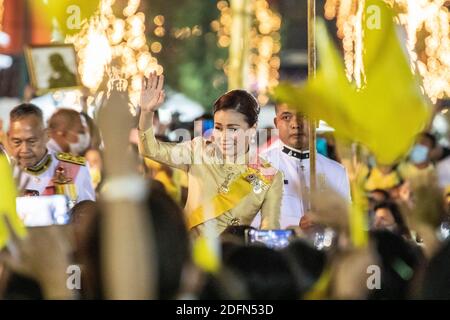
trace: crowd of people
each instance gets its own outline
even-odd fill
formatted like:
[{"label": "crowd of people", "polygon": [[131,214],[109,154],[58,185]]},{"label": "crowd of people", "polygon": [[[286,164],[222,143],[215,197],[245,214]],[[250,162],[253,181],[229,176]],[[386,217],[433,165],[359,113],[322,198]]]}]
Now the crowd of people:
[{"label": "crowd of people", "polygon": [[[329,137],[320,139],[321,143],[330,142],[314,157],[315,185],[311,185],[309,121],[300,110],[284,104],[276,105],[274,124],[279,134],[274,138],[257,130],[259,106],[255,98],[245,90],[232,90],[219,97],[212,107],[213,128],[196,137],[179,134],[180,141],[170,141],[159,123],[158,109],[164,102],[164,77],[153,74],[143,80],[140,106],[136,119],[128,112],[127,93],[113,83],[111,93],[94,120],[89,115],[66,108],[58,109],[45,124],[41,108],[29,103],[22,104],[12,109],[7,133],[1,144],[2,157],[8,161],[20,196],[45,196],[64,194],[69,198],[70,220],[69,224],[29,227],[26,237],[19,236],[8,219],[3,219],[10,235],[7,246],[0,252],[0,298],[15,299],[297,299],[450,299],[449,265],[450,205],[449,173],[450,150],[439,144],[431,132],[421,133],[408,155],[394,164],[379,164],[372,156],[361,156],[357,162],[347,161]],[[249,241],[250,235],[260,230],[285,230],[290,232],[264,234],[275,241]],[[79,285],[68,286],[71,267],[79,267],[81,278]],[[289,235],[289,241],[281,246],[277,241],[276,234]]]}]

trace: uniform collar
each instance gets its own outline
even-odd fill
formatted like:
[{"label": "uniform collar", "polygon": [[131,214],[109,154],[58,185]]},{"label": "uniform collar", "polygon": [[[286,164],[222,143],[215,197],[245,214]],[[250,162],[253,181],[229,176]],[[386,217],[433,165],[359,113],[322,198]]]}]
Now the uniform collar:
[{"label": "uniform collar", "polygon": [[35,175],[39,175],[46,171],[49,168],[52,161],[52,159],[51,154],[50,154],[47,149],[47,152],[43,158],[35,165],[34,166],[25,168],[24,171],[30,174]]},{"label": "uniform collar", "polygon": [[301,160],[309,159],[310,157],[310,152],[308,151],[303,151],[289,147],[282,143],[280,145],[282,152],[290,156],[298,159]]}]

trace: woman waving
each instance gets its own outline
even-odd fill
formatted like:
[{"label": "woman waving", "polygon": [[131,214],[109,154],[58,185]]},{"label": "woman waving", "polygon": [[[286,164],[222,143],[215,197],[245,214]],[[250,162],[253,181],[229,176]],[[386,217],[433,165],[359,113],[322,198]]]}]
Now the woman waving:
[{"label": "woman waving", "polygon": [[213,229],[217,236],[229,225],[250,225],[257,213],[261,210],[261,229],[279,229],[279,218],[283,185],[282,174],[256,155],[255,141],[259,107],[255,97],[243,90],[233,90],[221,96],[214,104],[214,128],[210,139],[199,137],[180,143],[164,143],[156,140],[152,126],[154,113],[164,100],[163,77],[152,74],[143,80],[141,96],[141,112],[139,122],[139,148],[141,155],[176,168],[187,171],[189,180],[187,201],[185,209],[188,227],[194,235],[204,234],[206,228]]}]

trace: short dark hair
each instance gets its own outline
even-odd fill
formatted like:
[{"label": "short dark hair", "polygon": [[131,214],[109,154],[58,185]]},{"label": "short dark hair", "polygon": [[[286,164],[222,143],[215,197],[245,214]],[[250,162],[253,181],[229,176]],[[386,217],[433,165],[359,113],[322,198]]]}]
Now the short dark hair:
[{"label": "short dark hair", "polygon": [[36,116],[42,123],[43,121],[43,113],[41,109],[35,105],[30,103],[24,103],[17,106],[10,111],[10,122],[18,121],[19,120],[25,117],[32,116]]},{"label": "short dark hair", "polygon": [[275,103],[275,114],[278,114],[280,107],[287,107],[289,111],[290,110],[294,111],[297,114],[299,114],[307,118],[308,118],[308,116],[303,109],[297,106],[289,105],[285,103]]},{"label": "short dark hair", "polygon": [[399,234],[406,237],[410,240],[411,234],[410,236],[410,231],[403,216],[397,203],[388,200],[377,204],[374,208],[374,212],[375,212],[379,209],[386,209],[390,211],[394,219],[394,220],[398,227]]},{"label": "short dark hair", "polygon": [[368,300],[401,300],[415,298],[413,289],[416,287],[417,280],[419,280],[421,271],[426,261],[421,248],[415,244],[392,232],[384,230],[377,230],[370,233],[379,260],[378,264],[381,272],[379,289],[375,290],[368,290]]},{"label": "short dark hair", "polygon": [[431,142],[432,148],[435,148],[437,144],[437,140],[435,136],[435,135],[431,134],[433,133],[427,132],[423,132],[421,136],[424,138],[428,139]]},{"label": "short dark hair", "polygon": [[250,246],[243,246],[235,248],[224,260],[224,267],[238,277],[242,282],[247,290],[249,295],[249,299],[261,300],[262,299],[277,300],[298,299],[301,293],[294,270],[295,265],[281,252],[262,246],[252,245]]},{"label": "short dark hair", "polygon": [[244,115],[247,123],[251,127],[257,122],[260,109],[259,105],[257,101],[253,95],[248,92],[244,90],[231,90],[218,98],[214,104],[213,113],[214,115],[217,111],[224,110],[233,110],[240,113]]},{"label": "short dark hair", "polygon": [[370,191],[369,190],[369,194],[378,193],[382,194],[384,198],[384,201],[386,201],[390,199],[390,195],[388,191],[383,189],[378,188]]},{"label": "short dark hair", "polygon": [[283,105],[286,105],[283,103],[275,103],[275,113],[278,113],[279,108]]}]

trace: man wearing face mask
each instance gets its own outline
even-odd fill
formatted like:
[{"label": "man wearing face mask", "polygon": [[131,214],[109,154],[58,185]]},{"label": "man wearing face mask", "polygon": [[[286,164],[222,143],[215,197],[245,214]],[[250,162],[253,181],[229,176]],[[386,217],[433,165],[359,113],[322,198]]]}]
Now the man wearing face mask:
[{"label": "man wearing face mask", "polygon": [[416,143],[410,152],[408,161],[400,166],[400,172],[406,179],[414,177],[418,174],[431,173],[435,171],[435,168],[430,158],[430,154],[432,150],[436,147],[436,141],[435,137],[431,134],[426,132],[419,135]]},{"label": "man wearing face mask", "polygon": [[48,124],[50,140],[47,144],[47,148],[52,151],[70,153],[77,156],[84,155],[90,145],[90,139],[89,130],[85,118],[81,116],[81,114],[74,110],[70,109],[59,109],[50,117]]},{"label": "man wearing face mask", "polygon": [[76,156],[67,153],[50,151],[47,147],[48,134],[44,124],[42,112],[37,106],[25,103],[14,108],[10,113],[10,123],[7,138],[15,176],[19,181],[18,188],[22,190],[21,195],[30,196],[42,196],[58,194],[66,194],[74,204],[84,200],[95,200],[95,195],[86,161],[83,157]]}]

